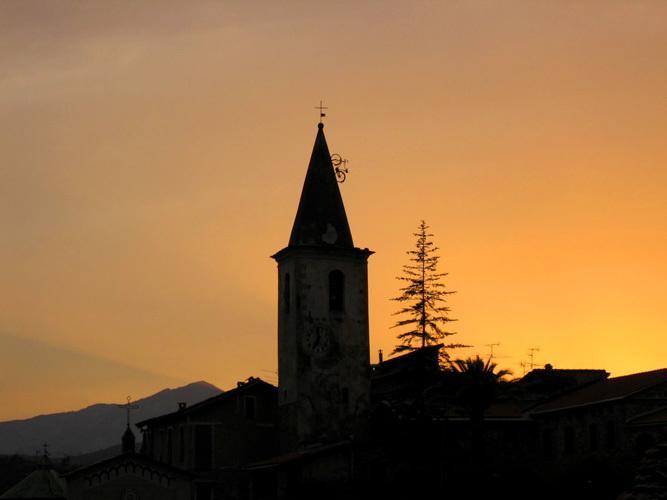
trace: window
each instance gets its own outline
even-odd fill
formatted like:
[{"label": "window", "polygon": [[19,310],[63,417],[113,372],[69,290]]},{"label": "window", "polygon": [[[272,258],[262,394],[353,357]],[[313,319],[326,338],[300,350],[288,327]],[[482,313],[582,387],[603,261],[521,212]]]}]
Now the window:
[{"label": "window", "polygon": [[596,451],[598,448],[598,425],[592,422],[589,426],[589,443],[590,451]]},{"label": "window", "polygon": [[329,307],[330,311],[341,312],[344,310],[344,274],[339,270],[334,270],[329,273]]},{"label": "window", "polygon": [[284,277],[283,288],[283,308],[285,313],[289,313],[291,304],[290,302],[291,298],[290,293],[290,274],[286,273]]},{"label": "window", "polygon": [[209,425],[197,425],[195,428],[195,468],[200,469],[210,469],[212,464],[212,427]]},{"label": "window", "polygon": [[256,398],[253,396],[244,396],[244,413],[246,418],[249,419],[254,420],[256,416]]}]

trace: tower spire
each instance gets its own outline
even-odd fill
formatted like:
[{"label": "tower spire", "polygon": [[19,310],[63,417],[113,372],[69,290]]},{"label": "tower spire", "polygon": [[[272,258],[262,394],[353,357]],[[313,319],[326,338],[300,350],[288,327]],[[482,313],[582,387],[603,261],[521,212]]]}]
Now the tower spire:
[{"label": "tower spire", "polygon": [[313,443],[338,442],[363,430],[370,403],[370,391],[367,262],[372,250],[355,248],[330,153],[324,133],[324,123],[318,123],[316,136],[288,246],[272,256],[278,264],[278,324],[280,439],[281,451],[288,452]]},{"label": "tower spire", "polygon": [[137,405],[132,403],[132,400],[130,396],[126,396],[127,403],[123,405],[117,405],[117,407],[121,408],[126,410],[126,428],[122,436],[122,453],[134,453],[135,449],[135,436],[130,426],[130,414],[131,410],[137,409],[140,407]]},{"label": "tower spire", "polygon": [[300,246],[330,246],[348,248],[354,247],[350,229],[324,132],[324,124],[320,122],[304,183],[298,208],[289,242],[289,247]]}]

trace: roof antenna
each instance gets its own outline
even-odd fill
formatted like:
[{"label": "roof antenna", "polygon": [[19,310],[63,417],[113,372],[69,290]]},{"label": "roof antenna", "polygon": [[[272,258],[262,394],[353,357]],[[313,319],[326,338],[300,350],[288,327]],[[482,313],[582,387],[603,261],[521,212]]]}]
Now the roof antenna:
[{"label": "roof antenna", "polygon": [[490,348],[490,352],[489,359],[492,359],[494,356],[494,347],[499,347],[500,345],[500,343],[493,343],[485,345]]},{"label": "roof antenna", "polygon": [[530,360],[529,365],[531,372],[534,368],[534,358],[535,352],[540,351],[539,347],[532,347],[528,349],[529,353]]}]

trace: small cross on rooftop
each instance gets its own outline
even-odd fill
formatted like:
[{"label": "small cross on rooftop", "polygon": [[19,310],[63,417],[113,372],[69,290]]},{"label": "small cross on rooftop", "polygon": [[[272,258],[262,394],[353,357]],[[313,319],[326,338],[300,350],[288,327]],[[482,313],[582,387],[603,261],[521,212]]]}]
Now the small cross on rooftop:
[{"label": "small cross on rooftop", "polygon": [[117,407],[122,408],[126,410],[127,423],[127,427],[131,426],[130,425],[130,411],[132,410],[139,409],[138,405],[132,403],[132,401],[131,396],[127,396],[127,403],[123,405],[117,405]]}]

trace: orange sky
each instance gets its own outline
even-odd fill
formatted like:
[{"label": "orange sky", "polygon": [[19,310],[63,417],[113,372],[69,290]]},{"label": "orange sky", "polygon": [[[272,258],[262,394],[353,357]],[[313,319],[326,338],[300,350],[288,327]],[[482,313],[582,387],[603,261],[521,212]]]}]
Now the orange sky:
[{"label": "orange sky", "polygon": [[203,379],[225,388],[252,374],[276,381],[276,270],[269,256],[287,243],[316,129],[316,105],[322,98],[330,108],[326,128],[330,149],[349,158],[350,175],[342,190],[356,245],[377,251],[370,261],[371,352],[392,349],[397,276],[420,218],[431,224],[454,295],[450,299],[459,341],[476,346],[458,354],[489,353],[485,344],[500,342],[497,362],[519,374],[529,346],[539,347],[535,362],[560,367],[604,368],[616,375],[666,366],[667,198],[667,3],[660,1],[602,1],[299,2],[137,1],[73,2],[0,2],[0,320],[0,401],[0,420],[147,395],[162,387]]}]

